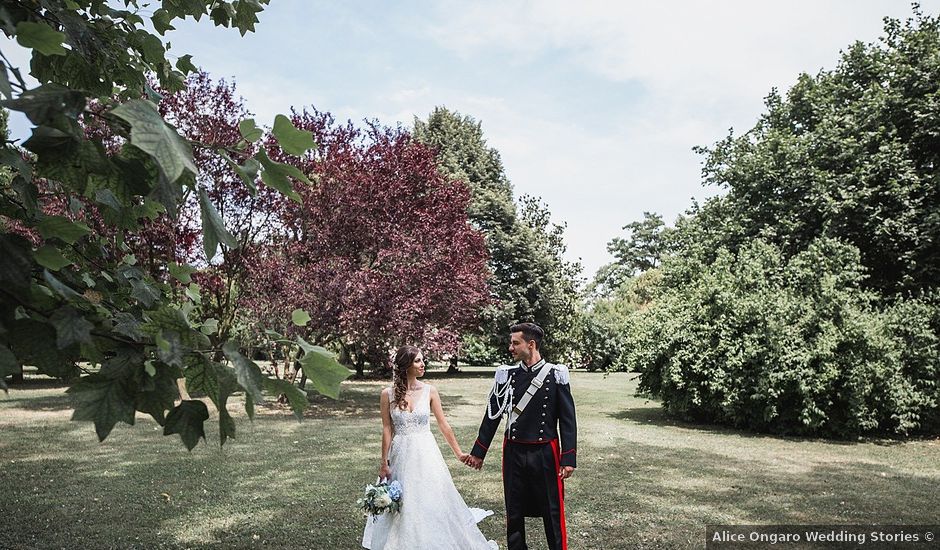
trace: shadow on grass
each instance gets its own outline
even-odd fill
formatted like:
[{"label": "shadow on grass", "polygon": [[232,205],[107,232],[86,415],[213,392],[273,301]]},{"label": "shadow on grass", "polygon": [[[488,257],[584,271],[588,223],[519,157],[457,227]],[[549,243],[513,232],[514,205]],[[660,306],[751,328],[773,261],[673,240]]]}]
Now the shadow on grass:
[{"label": "shadow on grass", "polygon": [[[201,446],[188,454],[175,438],[152,438],[143,426],[126,428],[112,444],[99,445],[75,439],[68,424],[51,427],[41,435],[15,429],[11,436],[20,440],[0,472],[0,509],[5,519],[5,548],[72,547],[77,540],[84,547],[152,548],[356,548],[363,521],[353,505],[362,485],[375,476],[374,454],[378,449],[373,425],[322,420],[289,424],[273,418],[258,418],[251,433],[219,450]],[[912,524],[933,522],[940,495],[924,488],[936,483],[936,477],[894,472],[885,477],[885,466],[859,461],[808,464],[800,470],[762,467],[754,462],[690,448],[632,444],[630,448],[582,446],[582,465],[568,494],[572,538],[590,532],[590,539],[581,539],[578,548],[699,548],[705,523],[887,523]],[[479,473],[455,475],[461,492],[499,482],[498,462]],[[479,503],[495,510],[498,519],[504,512],[498,490]],[[502,541],[500,521],[490,520],[482,525],[487,535]],[[61,443],[58,456],[39,444],[49,440]],[[541,527],[534,521],[529,523],[530,537],[540,541]]]},{"label": "shadow on grass", "polygon": [[852,439],[840,439],[755,432],[723,425],[691,422],[672,417],[666,410],[658,406],[651,407],[636,407],[608,414],[610,418],[628,421],[643,425],[653,425],[663,427],[675,427],[717,434],[734,435],[746,438],[772,438],[784,441],[805,442],[813,442],[824,441],[828,444],[849,446],[866,443],[889,447],[902,445],[909,441],[934,439],[933,435],[905,438],[882,438],[876,437]]},{"label": "shadow on grass", "polygon": [[21,396],[12,390],[7,398],[0,397],[0,403],[13,406],[28,411],[40,411],[49,412],[69,410],[74,408],[75,403],[71,396],[63,394],[43,396],[27,395]]},{"label": "shadow on grass", "polygon": [[[590,537],[592,541],[624,541],[616,548],[700,548],[704,546],[703,532],[705,524],[919,524],[935,523],[935,511],[940,502],[940,495],[923,489],[937,482],[936,476],[892,472],[884,465],[861,461],[806,464],[806,468],[768,467],[754,462],[689,448],[667,448],[639,444],[604,460],[612,462],[598,468],[610,471],[602,483],[582,481],[579,492],[573,493],[571,524],[589,525],[598,532]],[[604,548],[602,543],[589,548]]]}]

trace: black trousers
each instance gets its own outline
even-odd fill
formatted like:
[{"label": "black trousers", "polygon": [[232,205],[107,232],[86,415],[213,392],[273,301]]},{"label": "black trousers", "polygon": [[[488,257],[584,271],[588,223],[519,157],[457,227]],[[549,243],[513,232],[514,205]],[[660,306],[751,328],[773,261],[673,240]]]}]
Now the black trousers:
[{"label": "black trousers", "polygon": [[549,550],[567,550],[567,542],[564,507],[564,486],[558,475],[560,467],[560,457],[557,439],[541,444],[523,444],[505,440],[503,448],[503,477],[505,501],[507,516],[507,534],[508,550],[527,550],[525,527],[525,517],[542,517]]}]

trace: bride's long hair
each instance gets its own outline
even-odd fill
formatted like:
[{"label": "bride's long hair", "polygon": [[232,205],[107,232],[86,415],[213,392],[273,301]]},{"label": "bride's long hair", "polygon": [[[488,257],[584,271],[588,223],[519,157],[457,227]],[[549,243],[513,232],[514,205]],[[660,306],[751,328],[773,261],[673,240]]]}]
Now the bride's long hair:
[{"label": "bride's long hair", "polygon": [[407,371],[421,351],[418,347],[408,345],[404,345],[397,350],[394,361],[393,370],[393,383],[394,393],[393,404],[401,410],[406,410],[408,406],[405,396],[406,395],[408,382]]}]

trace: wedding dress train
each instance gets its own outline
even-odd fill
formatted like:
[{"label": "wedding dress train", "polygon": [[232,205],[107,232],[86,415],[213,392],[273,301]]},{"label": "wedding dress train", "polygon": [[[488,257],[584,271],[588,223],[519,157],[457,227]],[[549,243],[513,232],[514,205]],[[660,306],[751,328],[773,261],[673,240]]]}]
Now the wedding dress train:
[{"label": "wedding dress train", "polygon": [[373,550],[496,550],[499,546],[493,541],[487,540],[475,524],[494,512],[468,507],[458,492],[435,439],[430,430],[430,386],[425,383],[413,412],[403,411],[393,406],[390,413],[394,428],[394,435],[389,453],[391,468],[391,480],[399,480],[403,490],[401,511],[396,514],[384,514],[375,518],[367,517],[363,534],[362,547]]}]

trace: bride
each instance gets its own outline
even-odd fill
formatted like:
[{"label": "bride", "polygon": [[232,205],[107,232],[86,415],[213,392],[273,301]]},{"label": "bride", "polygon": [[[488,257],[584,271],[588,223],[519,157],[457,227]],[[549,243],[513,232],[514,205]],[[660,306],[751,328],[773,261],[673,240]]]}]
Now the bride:
[{"label": "bride", "polygon": [[382,453],[379,477],[399,481],[403,487],[402,505],[399,513],[367,518],[361,546],[371,550],[487,550],[499,548],[494,541],[488,541],[476,526],[478,522],[494,512],[468,508],[456,489],[436,441],[430,430],[429,418],[432,411],[440,430],[457,458],[463,462],[469,456],[462,452],[451,428],[445,419],[438,390],[429,384],[419,382],[418,378],[424,375],[425,367],[421,350],[413,346],[403,346],[397,351],[393,373],[393,387],[383,389],[380,400],[383,426]]}]

